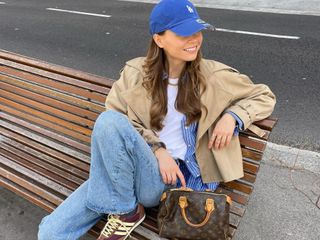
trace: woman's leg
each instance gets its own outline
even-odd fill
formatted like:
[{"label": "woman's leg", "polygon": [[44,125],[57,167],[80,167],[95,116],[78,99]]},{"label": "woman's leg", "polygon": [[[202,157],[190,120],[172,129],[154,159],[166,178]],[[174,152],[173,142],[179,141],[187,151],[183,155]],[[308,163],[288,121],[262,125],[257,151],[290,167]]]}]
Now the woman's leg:
[{"label": "woman's leg", "polygon": [[96,121],[92,135],[91,152],[91,163],[89,180],[86,182],[71,195],[50,215],[45,218],[40,226],[39,235],[39,239],[77,239],[87,231],[101,218],[103,213],[120,214],[128,213],[136,207],[138,202],[148,207],[157,205],[165,186],[161,179],[156,158],[142,137],[134,128],[125,115],[110,110],[101,114]]},{"label": "woman's leg", "polygon": [[100,214],[87,208],[85,204],[86,195],[87,193],[88,181],[86,181],[77,189],[49,215],[43,218],[39,226],[38,240],[74,240],[85,234],[92,226],[102,218],[103,214]]},{"label": "woman's leg", "polygon": [[136,206],[138,202],[148,207],[157,205],[165,187],[160,174],[157,160],[147,143],[131,124],[126,116],[120,113],[110,110],[101,114],[97,120],[93,134],[91,157],[90,178],[88,187],[87,206],[91,209],[98,212],[117,214],[123,214],[132,211]]}]

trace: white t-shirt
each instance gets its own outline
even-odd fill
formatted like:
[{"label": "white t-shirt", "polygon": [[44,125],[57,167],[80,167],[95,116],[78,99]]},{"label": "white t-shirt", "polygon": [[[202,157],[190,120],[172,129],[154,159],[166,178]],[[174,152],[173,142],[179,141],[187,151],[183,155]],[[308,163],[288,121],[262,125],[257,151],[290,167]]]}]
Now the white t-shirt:
[{"label": "white t-shirt", "polygon": [[[187,151],[187,146],[184,140],[182,131],[181,126],[181,122],[184,116],[185,115],[179,112],[175,109],[175,101],[177,96],[178,90],[178,86],[174,86],[169,84],[167,89],[168,101],[168,111],[166,116],[163,122],[164,126],[162,130],[158,132],[159,137],[161,141],[165,143],[167,149],[173,158],[179,158],[184,160],[186,151]],[[177,84],[179,79],[169,79],[169,83],[173,84]]]}]

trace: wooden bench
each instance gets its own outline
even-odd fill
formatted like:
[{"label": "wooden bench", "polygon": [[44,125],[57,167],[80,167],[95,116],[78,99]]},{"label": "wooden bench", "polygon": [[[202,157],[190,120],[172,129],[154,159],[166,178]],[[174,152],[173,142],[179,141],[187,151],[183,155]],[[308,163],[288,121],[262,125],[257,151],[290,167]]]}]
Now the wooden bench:
[{"label": "wooden bench", "polygon": [[[0,177],[0,184],[49,212],[53,211],[66,197],[88,178],[90,159],[90,137],[95,120],[100,112],[104,111],[105,98],[113,84],[112,80],[67,68],[47,63],[5,51],[0,51]],[[258,126],[266,130],[267,134],[264,138],[260,138],[248,131],[241,132],[240,137],[245,175],[242,179],[222,184],[217,191],[230,195],[234,203],[231,209],[230,224],[230,236],[233,236],[245,211],[245,207],[251,194],[267,139],[277,120],[272,117],[255,123]],[[147,218],[132,235],[131,239],[158,239],[156,220],[157,208],[147,209]],[[103,220],[91,229],[90,233],[97,236],[105,221]]]}]

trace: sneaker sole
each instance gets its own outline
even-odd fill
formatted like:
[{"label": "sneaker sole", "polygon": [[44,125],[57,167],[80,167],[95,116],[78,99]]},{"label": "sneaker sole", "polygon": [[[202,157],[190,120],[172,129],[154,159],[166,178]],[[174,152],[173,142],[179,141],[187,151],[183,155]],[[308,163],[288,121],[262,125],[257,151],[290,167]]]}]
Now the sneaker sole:
[{"label": "sneaker sole", "polygon": [[144,215],[132,228],[129,232],[130,233],[126,236],[125,236],[124,240],[126,240],[130,235],[133,230],[139,225],[141,224],[139,223],[142,223],[146,216],[146,214],[144,214]]}]

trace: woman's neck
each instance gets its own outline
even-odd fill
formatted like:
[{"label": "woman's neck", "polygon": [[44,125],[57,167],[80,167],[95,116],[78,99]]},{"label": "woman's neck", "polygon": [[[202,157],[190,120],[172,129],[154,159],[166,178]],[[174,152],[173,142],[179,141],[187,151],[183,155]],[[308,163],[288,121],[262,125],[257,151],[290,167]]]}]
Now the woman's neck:
[{"label": "woman's neck", "polygon": [[169,74],[169,78],[176,79],[174,78],[179,78],[185,66],[186,62],[182,61],[170,61],[169,59],[168,64],[169,65],[167,69],[169,69],[168,76]]}]

